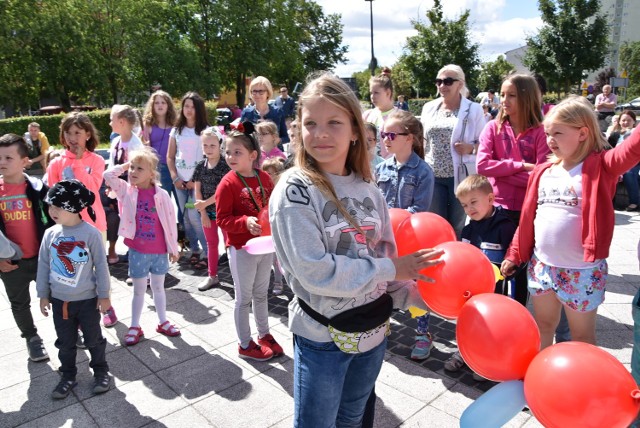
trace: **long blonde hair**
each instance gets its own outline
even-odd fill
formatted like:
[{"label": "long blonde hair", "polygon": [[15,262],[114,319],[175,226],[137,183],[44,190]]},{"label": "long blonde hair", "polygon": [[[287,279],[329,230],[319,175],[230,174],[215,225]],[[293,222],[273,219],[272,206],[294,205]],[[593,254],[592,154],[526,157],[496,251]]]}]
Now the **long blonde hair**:
[{"label": "long blonde hair", "polygon": [[[544,119],[544,124],[559,124],[571,127],[578,128],[586,127],[588,131],[587,139],[581,144],[576,153],[576,159],[571,160],[581,163],[591,152],[599,152],[608,147],[608,143],[600,130],[596,114],[591,104],[583,97],[573,95],[564,99],[551,110]],[[549,161],[556,164],[563,161],[553,154],[549,156]]]},{"label": "long blonde hair", "polygon": [[[351,118],[351,122],[356,138],[349,147],[345,164],[347,170],[360,176],[367,181],[372,181],[370,162],[366,134],[360,105],[353,91],[345,82],[331,73],[326,72],[319,75],[311,75],[307,85],[299,97],[297,111],[297,120],[298,128],[302,130],[302,110],[306,102],[321,97],[346,113]],[[329,200],[336,204],[341,214],[355,227],[359,227],[340,202],[332,184],[319,168],[315,159],[306,151],[304,141],[302,141],[302,147],[295,153],[295,164],[318,188]]]}]

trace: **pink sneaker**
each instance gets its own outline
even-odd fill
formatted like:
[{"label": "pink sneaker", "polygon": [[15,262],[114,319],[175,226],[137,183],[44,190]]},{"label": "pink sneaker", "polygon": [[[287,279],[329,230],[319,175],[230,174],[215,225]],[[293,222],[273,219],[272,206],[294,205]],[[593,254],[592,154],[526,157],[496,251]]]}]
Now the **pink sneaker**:
[{"label": "pink sneaker", "polygon": [[115,325],[118,321],[118,319],[114,309],[112,305],[104,314],[103,317],[103,325],[106,327],[111,327]]}]

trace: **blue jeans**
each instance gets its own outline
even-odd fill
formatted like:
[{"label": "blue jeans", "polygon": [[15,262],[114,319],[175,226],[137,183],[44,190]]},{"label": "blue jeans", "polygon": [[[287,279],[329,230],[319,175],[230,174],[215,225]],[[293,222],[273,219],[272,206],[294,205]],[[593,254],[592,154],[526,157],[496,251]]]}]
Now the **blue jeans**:
[{"label": "blue jeans", "polygon": [[632,315],[634,323],[634,340],[631,359],[631,373],[638,385],[640,385],[640,305],[640,288],[635,295],[632,302]]},{"label": "blue jeans", "polygon": [[193,203],[193,190],[175,189],[178,207],[182,209],[185,233],[190,245],[192,252],[198,253],[202,251],[205,256],[207,253],[207,248],[206,239],[201,220],[200,214],[195,208],[185,209],[185,205],[190,196]]},{"label": "blue jeans", "polygon": [[640,187],[639,180],[640,164],[633,167],[627,172],[623,174],[623,181],[628,194],[629,200],[629,204],[640,205]]},{"label": "blue jeans", "polygon": [[459,241],[461,233],[465,223],[466,217],[464,210],[455,195],[454,182],[454,178],[440,178],[436,177],[435,182],[433,196],[429,210],[431,212],[439,215],[444,218],[450,223],[454,230]]},{"label": "blue jeans", "polygon": [[366,404],[381,368],[387,343],[386,339],[375,348],[367,352],[358,354],[348,354],[343,352],[332,342],[316,342],[294,334],[294,427],[300,428],[313,427],[361,427]]}]

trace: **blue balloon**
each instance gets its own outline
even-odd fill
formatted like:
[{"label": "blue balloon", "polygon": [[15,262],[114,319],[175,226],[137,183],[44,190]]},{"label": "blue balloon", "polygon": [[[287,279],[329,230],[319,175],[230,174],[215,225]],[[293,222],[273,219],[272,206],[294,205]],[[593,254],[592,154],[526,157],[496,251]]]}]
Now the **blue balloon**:
[{"label": "blue balloon", "polygon": [[499,428],[506,424],[522,410],[526,405],[523,381],[517,380],[500,383],[489,390],[473,402],[463,413],[460,419],[460,428]]}]

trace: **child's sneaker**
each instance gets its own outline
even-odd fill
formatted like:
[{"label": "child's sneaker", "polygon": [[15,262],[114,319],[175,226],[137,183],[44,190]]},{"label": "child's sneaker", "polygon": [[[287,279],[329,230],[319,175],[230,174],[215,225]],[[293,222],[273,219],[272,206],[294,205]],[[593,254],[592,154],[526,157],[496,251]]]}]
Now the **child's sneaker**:
[{"label": "child's sneaker", "polygon": [[466,364],[463,359],[459,351],[456,351],[444,364],[444,369],[448,371],[455,372],[459,371]]},{"label": "child's sneaker", "polygon": [[99,373],[94,376],[94,380],[93,393],[96,394],[101,394],[107,392],[110,388],[110,378],[108,373]]},{"label": "child's sneaker", "polygon": [[433,344],[431,336],[429,333],[422,335],[417,335],[415,343],[411,353],[411,359],[416,360],[423,360],[427,359],[430,355],[430,351]]},{"label": "child's sneaker", "polygon": [[283,292],[283,284],[280,282],[274,282],[273,291],[272,289],[272,294],[276,296],[281,295]]},{"label": "child's sneaker", "polygon": [[274,357],[273,352],[270,348],[264,346],[260,346],[256,344],[252,339],[246,349],[244,349],[239,344],[238,348],[239,356],[246,359],[252,359],[258,361],[266,361]]},{"label": "child's sneaker", "polygon": [[215,287],[219,286],[220,284],[219,280],[217,276],[213,277],[209,276],[207,279],[202,282],[198,288],[199,291],[206,291]]},{"label": "child's sneaker", "polygon": [[77,382],[73,380],[68,380],[62,379],[53,391],[51,395],[53,399],[63,399],[67,397],[75,386],[77,386]]},{"label": "child's sneaker", "polygon": [[103,323],[104,327],[111,327],[115,325],[118,321],[118,319],[114,309],[112,305],[104,314],[103,317]]},{"label": "child's sneaker", "polygon": [[39,335],[35,335],[27,340],[27,347],[30,360],[36,362],[44,361],[49,359],[49,356],[43,344],[43,340],[41,339]]},{"label": "child's sneaker", "polygon": [[270,333],[261,338],[258,339],[258,343],[261,347],[265,347],[271,349],[274,358],[275,357],[279,356],[284,354],[283,348],[279,345],[275,339]]}]

